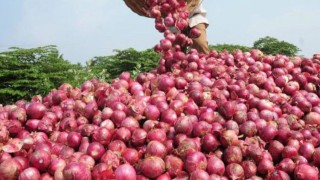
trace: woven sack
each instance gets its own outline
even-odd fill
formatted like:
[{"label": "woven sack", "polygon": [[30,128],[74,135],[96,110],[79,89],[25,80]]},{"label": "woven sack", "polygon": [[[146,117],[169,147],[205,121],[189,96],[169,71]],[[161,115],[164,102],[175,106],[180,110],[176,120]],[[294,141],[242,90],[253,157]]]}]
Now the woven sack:
[{"label": "woven sack", "polygon": [[149,17],[146,13],[148,9],[148,7],[145,1],[146,0],[124,0],[124,1],[129,8],[135,13],[141,16]]},{"label": "woven sack", "polygon": [[[145,1],[146,0],[124,0],[124,1],[126,4],[132,11],[141,16],[149,17],[147,13],[148,7]],[[193,12],[196,7],[197,9],[197,7],[202,0],[186,0],[187,4],[188,3],[187,7],[189,11],[189,12]]]}]

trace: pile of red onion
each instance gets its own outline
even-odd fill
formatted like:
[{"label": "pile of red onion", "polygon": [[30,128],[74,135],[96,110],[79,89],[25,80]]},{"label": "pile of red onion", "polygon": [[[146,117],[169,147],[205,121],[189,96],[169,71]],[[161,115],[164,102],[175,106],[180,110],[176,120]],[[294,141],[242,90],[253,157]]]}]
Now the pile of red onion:
[{"label": "pile of red onion", "polygon": [[[188,13],[184,10],[185,4],[183,0],[148,0],[151,15],[156,19],[156,28],[166,35],[155,48],[162,54],[158,67],[151,72],[141,73],[133,80],[128,72],[124,72],[110,83],[102,82],[95,79],[84,82],[81,87],[74,87],[66,83],[43,97],[35,96],[29,101],[19,100],[15,104],[0,106],[0,179],[10,179],[29,180],[33,179],[78,180],[99,179],[138,180],[153,179],[162,180],[177,179],[203,180],[228,179],[236,180],[249,179],[253,180],[264,179],[276,180],[280,179],[315,180],[319,179],[320,154],[320,54],[315,54],[312,58],[263,55],[261,51],[253,49],[249,52],[236,51],[232,53],[226,51],[219,53],[213,51],[206,55],[192,49],[187,53],[181,51],[192,44],[189,37],[179,32],[187,27]],[[174,26],[178,29],[174,34],[166,29]],[[197,32],[193,29],[191,39]]]}]

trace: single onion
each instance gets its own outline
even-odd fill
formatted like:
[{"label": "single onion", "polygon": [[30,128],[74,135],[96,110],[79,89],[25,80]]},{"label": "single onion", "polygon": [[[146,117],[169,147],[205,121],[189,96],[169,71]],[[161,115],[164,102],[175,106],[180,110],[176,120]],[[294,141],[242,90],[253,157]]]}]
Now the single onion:
[{"label": "single onion", "polygon": [[247,160],[242,162],[241,161],[241,166],[243,167],[245,178],[249,178],[256,175],[257,171],[257,167],[255,163],[252,161]]},{"label": "single onion", "polygon": [[160,158],[155,156],[151,156],[151,157],[146,158],[142,161],[141,168],[140,166],[142,174],[149,178],[155,178],[161,175],[165,170],[165,162]]},{"label": "single onion", "polygon": [[0,164],[0,177],[5,180],[6,179],[17,179],[19,175],[22,171],[23,170],[21,164],[16,160],[12,159],[8,159],[4,161]]},{"label": "single onion", "polygon": [[129,164],[123,164],[119,166],[115,171],[115,176],[117,180],[136,180],[136,172],[134,168]]},{"label": "single onion", "polygon": [[40,174],[39,170],[33,167],[29,167],[29,168],[24,169],[20,174],[18,178],[20,180],[25,180],[40,179]]},{"label": "single onion", "polygon": [[91,173],[88,167],[84,164],[75,162],[70,162],[72,163],[67,164],[63,170],[63,175],[64,179],[69,180],[73,180],[77,179],[82,180],[91,180],[92,178]]},{"label": "single onion", "polygon": [[38,150],[34,152],[33,152],[30,156],[29,160],[30,166],[37,168],[38,170],[42,172],[46,170],[50,164],[51,160],[51,154],[49,152],[42,150]]},{"label": "single onion", "polygon": [[185,165],[186,170],[190,173],[196,170],[200,169],[205,170],[207,167],[207,160],[204,154],[200,152],[196,151],[197,152],[190,153],[190,154],[186,156]]},{"label": "single onion", "polygon": [[228,178],[233,179],[244,179],[245,175],[244,177],[244,170],[240,164],[234,163],[229,164],[226,168],[226,174]]},{"label": "single onion", "polygon": [[218,158],[215,156],[211,156],[208,158],[207,165],[207,170],[209,174],[212,174],[223,175],[225,171],[225,166],[223,162],[220,158]]},{"label": "single onion", "polygon": [[87,152],[85,152],[96,160],[100,159],[105,152],[105,149],[103,145],[98,142],[94,142],[90,143],[87,149]]},{"label": "single onion", "polygon": [[294,171],[294,178],[298,180],[317,180],[318,178],[319,173],[317,169],[316,168],[311,166],[307,164],[301,164],[297,166]]}]

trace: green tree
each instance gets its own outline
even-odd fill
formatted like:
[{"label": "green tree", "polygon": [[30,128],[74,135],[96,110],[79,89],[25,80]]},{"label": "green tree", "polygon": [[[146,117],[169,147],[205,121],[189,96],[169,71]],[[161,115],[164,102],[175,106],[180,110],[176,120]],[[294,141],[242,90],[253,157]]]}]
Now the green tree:
[{"label": "green tree", "polygon": [[151,70],[155,68],[158,64],[160,57],[153,49],[149,49],[142,51],[138,51],[132,48],[124,50],[115,50],[116,55],[95,57],[87,62],[87,68],[91,70],[93,74],[97,75],[98,78],[103,79],[107,81],[111,81],[113,79],[118,77],[118,75],[125,71],[131,72],[133,78],[141,72],[146,72]]},{"label": "green tree", "polygon": [[63,83],[67,82],[73,85],[79,85],[80,83],[75,81],[75,72],[81,72],[81,65],[74,65],[64,59],[59,53],[55,46],[45,46],[42,47],[27,49],[18,48],[14,47],[5,52],[0,52],[0,78],[1,82],[0,87],[0,104],[5,104],[12,103],[20,99],[28,99],[35,95],[46,95],[51,89],[59,87]]},{"label": "green tree", "polygon": [[222,52],[223,50],[227,50],[227,51],[232,53],[233,51],[238,49],[243,51],[244,52],[248,51],[252,48],[245,46],[241,45],[227,44],[219,44],[215,45],[209,45],[209,49],[211,50],[215,50],[219,52]]},{"label": "green tree", "polygon": [[268,36],[265,37],[260,39],[254,42],[253,48],[258,49],[260,49],[263,53],[268,54],[274,55],[279,54],[290,56],[292,56],[297,55],[297,54],[300,50],[298,47],[290,43],[283,41],[281,41],[275,38]]}]

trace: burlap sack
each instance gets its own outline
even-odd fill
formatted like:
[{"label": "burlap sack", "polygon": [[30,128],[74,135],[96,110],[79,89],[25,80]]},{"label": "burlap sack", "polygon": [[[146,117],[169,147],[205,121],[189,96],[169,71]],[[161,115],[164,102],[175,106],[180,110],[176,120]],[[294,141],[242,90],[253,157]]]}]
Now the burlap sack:
[{"label": "burlap sack", "polygon": [[[147,15],[148,7],[146,3],[145,0],[124,0],[124,1],[126,4],[132,11],[141,16],[149,17],[148,13]],[[193,12],[196,7],[197,7],[202,0],[186,0],[188,4],[187,7],[189,11],[189,12]]]}]

